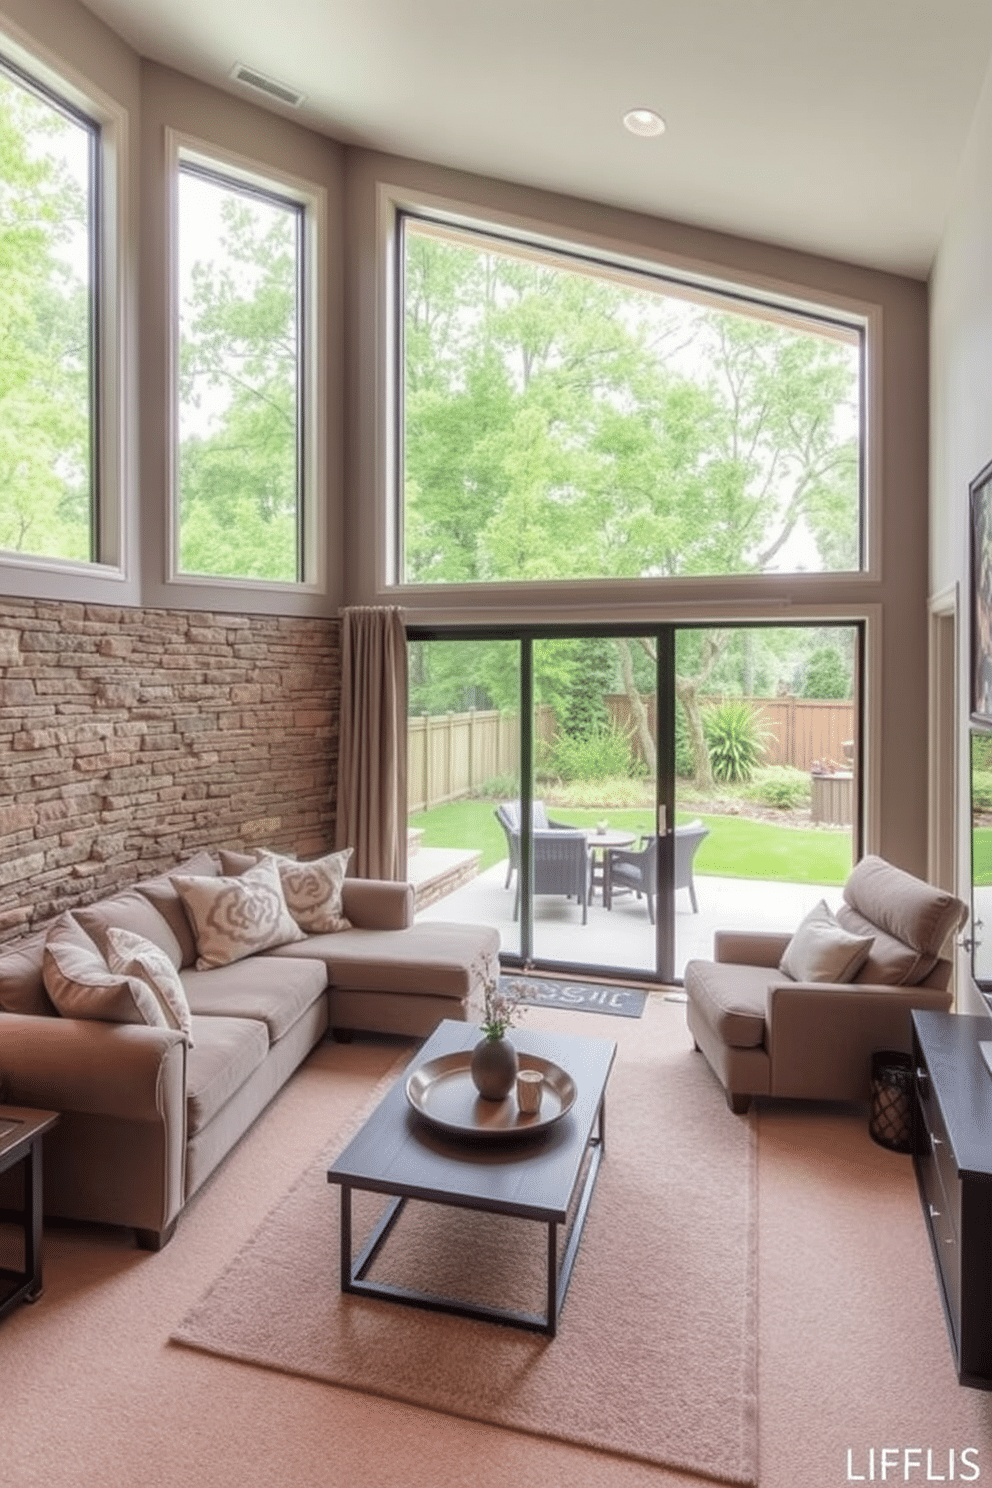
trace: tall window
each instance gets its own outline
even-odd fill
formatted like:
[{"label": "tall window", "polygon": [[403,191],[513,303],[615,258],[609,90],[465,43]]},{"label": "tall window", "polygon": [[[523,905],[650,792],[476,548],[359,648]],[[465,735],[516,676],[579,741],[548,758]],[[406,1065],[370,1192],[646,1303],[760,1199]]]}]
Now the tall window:
[{"label": "tall window", "polygon": [[304,281],[305,208],[301,203],[244,183],[195,163],[179,164],[178,209],[179,296],[178,353],[178,455],[176,463],[177,569],[182,574],[257,581],[300,582],[305,572],[303,533]]},{"label": "tall window", "polygon": [[813,309],[800,311],[477,233],[408,215],[401,217],[403,396],[398,572],[401,582],[435,584],[852,571],[863,567],[862,428],[863,326]]},{"label": "tall window", "polygon": [[66,101],[0,57],[0,549],[37,558],[90,562],[101,557],[98,524],[98,419],[96,398],[99,195],[99,126]]}]

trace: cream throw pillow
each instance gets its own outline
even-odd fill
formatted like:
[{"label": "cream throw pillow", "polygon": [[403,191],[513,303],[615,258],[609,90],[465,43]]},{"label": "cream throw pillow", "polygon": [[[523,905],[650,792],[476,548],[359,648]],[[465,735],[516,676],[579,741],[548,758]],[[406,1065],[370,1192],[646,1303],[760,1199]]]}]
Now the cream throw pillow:
[{"label": "cream throw pillow", "polygon": [[67,913],[53,924],[44,945],[42,973],[46,991],[60,1014],[65,1017],[123,1023],[141,1023],[154,1027],[168,1027],[157,998],[143,982],[130,976],[112,973],[88,935]]},{"label": "cream throw pillow", "polygon": [[168,1026],[181,1032],[192,1047],[192,1030],[191,1013],[182,982],[170,957],[162,948],[139,934],[119,927],[111,927],[106,930],[107,959],[109,970],[137,979],[145,984],[156,998]]},{"label": "cream throw pillow", "polygon": [[779,964],[779,969],[795,980],[801,982],[845,983],[852,981],[867,958],[874,943],[874,937],[854,935],[843,929],[825,902],[821,900],[806,916],[789,942]]},{"label": "cream throw pillow", "polygon": [[184,904],[194,932],[197,951],[196,969],[203,970],[230,964],[262,950],[303,939],[304,935],[288,910],[275,861],[264,861],[238,876],[198,877],[172,876],[172,881]]},{"label": "cream throw pillow", "polygon": [[342,913],[342,889],[352,849],[348,848],[313,861],[303,862],[270,852],[260,854],[260,861],[270,860],[276,863],[289,912],[301,930],[308,933],[333,933],[350,929],[352,924]]}]

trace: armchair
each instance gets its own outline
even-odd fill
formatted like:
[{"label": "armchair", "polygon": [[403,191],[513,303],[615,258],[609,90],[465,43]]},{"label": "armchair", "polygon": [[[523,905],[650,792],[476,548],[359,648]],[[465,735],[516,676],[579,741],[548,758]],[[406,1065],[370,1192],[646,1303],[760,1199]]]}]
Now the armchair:
[{"label": "armchair", "polygon": [[764,932],[715,932],[713,961],[690,960],[684,974],[689,1032],[724,1087],[731,1111],[743,1115],[754,1095],[847,1101],[868,1099],[872,1053],[884,1050],[911,1051],[911,1009],[949,1009],[952,962],[944,955],[947,939],[964,924],[968,910],[962,901],[871,855],[855,866],[843,889],[843,904],[837,912],[835,941],[860,939],[861,949],[835,980],[798,979],[782,968],[783,962],[801,971],[804,958],[795,954],[801,937]]}]

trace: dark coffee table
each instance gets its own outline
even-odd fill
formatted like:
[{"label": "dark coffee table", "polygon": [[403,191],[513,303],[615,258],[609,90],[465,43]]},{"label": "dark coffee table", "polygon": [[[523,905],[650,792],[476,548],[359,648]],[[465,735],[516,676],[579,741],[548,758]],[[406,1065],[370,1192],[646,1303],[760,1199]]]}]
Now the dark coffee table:
[{"label": "dark coffee table", "polygon": [[[341,1187],[340,1280],[342,1291],[510,1325],[555,1336],[605,1144],[605,1089],[617,1050],[613,1041],[518,1028],[511,1035],[519,1051],[554,1063],[570,1075],[578,1088],[574,1103],[565,1115],[541,1131],[496,1141],[439,1130],[411,1107],[406,1095],[407,1076],[431,1060],[473,1048],[481,1035],[475,1025],[444,1019],[328,1171],[328,1181]],[[413,1199],[531,1220],[547,1226],[547,1301],[544,1315],[477,1304],[365,1279],[407,1201]],[[352,1193],[354,1189],[394,1196],[357,1258],[352,1256]],[[574,1217],[559,1261],[558,1228],[566,1223],[574,1203]]]},{"label": "dark coffee table", "polygon": [[0,1319],[21,1301],[36,1302],[42,1293],[42,1261],[41,1250],[43,1217],[42,1138],[58,1119],[58,1114],[50,1111],[0,1106],[0,1174],[18,1165],[23,1168],[21,1209],[2,1215],[17,1222],[22,1236],[23,1268],[0,1267]]}]

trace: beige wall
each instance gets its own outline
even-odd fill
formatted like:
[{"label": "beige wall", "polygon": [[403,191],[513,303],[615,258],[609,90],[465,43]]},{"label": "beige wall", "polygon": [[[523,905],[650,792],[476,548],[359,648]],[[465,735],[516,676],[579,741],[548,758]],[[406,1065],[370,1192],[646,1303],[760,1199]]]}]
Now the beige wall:
[{"label": "beige wall", "polygon": [[[128,112],[133,138],[128,249],[140,263],[140,311],[130,331],[141,353],[129,363],[136,396],[131,421],[141,453],[134,472],[134,506],[141,511],[141,585],[124,602],[236,611],[272,609],[248,593],[164,589],[162,576],[167,374],[164,212],[167,188],[163,130],[168,126],[322,183],[328,195],[331,236],[328,294],[327,492],[332,578],[325,595],[309,606],[330,615],[339,603],[400,602],[415,618],[463,622],[506,616],[580,619],[762,616],[865,618],[870,626],[867,739],[871,788],[867,845],[917,873],[926,868],[926,715],[921,703],[920,659],[926,650],[927,534],[927,336],[925,287],[920,283],[563,197],[340,146],[254,105],[137,58],[73,0],[0,0],[16,23],[106,87]],[[861,310],[872,319],[874,359],[870,374],[873,500],[879,517],[871,574],[852,579],[809,578],[799,591],[791,580],[642,582],[632,588],[584,585],[528,592],[419,597],[382,588],[375,558],[383,543],[391,422],[383,394],[385,237],[378,189],[384,181],[420,197],[429,192],[472,209],[656,262],[743,277],[759,287],[783,288]]]},{"label": "beige wall", "polygon": [[[970,688],[969,593],[969,483],[992,458],[992,150],[992,75],[990,71],[977,111],[930,284],[930,388],[931,460],[930,592],[942,605],[956,589],[959,615],[957,654],[957,864],[959,891],[966,897],[970,876],[970,842],[968,724]],[[967,958],[962,957],[958,985],[968,989]]]}]

